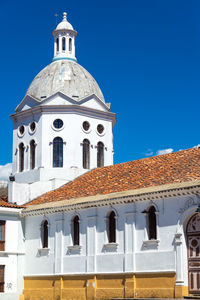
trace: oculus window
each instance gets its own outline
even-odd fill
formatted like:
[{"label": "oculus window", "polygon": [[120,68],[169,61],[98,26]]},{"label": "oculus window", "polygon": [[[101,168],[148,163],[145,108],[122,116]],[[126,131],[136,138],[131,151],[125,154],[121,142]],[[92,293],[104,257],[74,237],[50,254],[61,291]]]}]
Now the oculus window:
[{"label": "oculus window", "polygon": [[60,119],[56,119],[55,121],[54,119],[53,125],[55,129],[61,129],[63,126],[63,121]]}]

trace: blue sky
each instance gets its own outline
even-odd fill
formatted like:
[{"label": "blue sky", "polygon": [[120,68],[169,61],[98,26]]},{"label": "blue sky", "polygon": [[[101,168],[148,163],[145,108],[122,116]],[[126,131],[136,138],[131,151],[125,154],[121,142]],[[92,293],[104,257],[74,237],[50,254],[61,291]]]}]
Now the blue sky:
[{"label": "blue sky", "polygon": [[56,25],[55,13],[59,14],[58,21],[62,20],[62,12],[67,11],[69,21],[79,33],[76,41],[76,55],[78,62],[92,74],[100,86],[107,102],[111,102],[111,110],[117,114],[117,122],[114,129],[114,139],[115,163],[138,159],[150,155],[156,155],[159,150],[168,149],[175,151],[192,147],[200,143],[200,126],[199,121],[200,99],[200,1],[156,0],[129,0],[119,1],[115,0],[55,1],[26,1],[0,0],[1,45],[0,49],[1,65],[0,79],[1,85],[1,108],[0,112],[1,124],[1,137],[0,164],[3,165],[12,161],[12,123],[9,116],[23,98],[28,87],[32,80],[39,71],[52,61],[53,53],[53,39],[51,33]]}]

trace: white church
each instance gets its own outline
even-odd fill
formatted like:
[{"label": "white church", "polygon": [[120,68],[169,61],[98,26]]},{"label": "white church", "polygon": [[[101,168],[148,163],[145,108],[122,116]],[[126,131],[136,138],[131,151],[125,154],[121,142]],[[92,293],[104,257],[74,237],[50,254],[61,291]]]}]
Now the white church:
[{"label": "white church", "polygon": [[63,12],[63,19],[53,32],[54,42],[54,60],[34,78],[24,98],[11,116],[13,123],[13,169],[9,179],[8,198],[0,198],[0,300],[84,300],[124,298],[181,298],[188,295],[200,294],[200,148],[194,148],[164,155],[113,165],[113,128],[116,118],[94,78],[77,61],[75,54],[75,40],[77,33],[67,19],[67,15]]}]

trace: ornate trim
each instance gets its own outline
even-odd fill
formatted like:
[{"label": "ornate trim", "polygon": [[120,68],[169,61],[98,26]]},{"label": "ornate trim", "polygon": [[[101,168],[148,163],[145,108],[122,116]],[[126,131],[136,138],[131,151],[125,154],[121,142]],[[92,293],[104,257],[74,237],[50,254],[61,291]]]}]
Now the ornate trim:
[{"label": "ornate trim", "polygon": [[184,206],[181,208],[180,208],[178,212],[182,214],[183,213],[189,208],[193,206],[196,206],[200,204],[200,198],[198,194],[197,193],[195,198],[193,197],[188,197],[190,198],[186,200]]},{"label": "ornate trim", "polygon": [[[139,201],[147,201],[158,200],[166,198],[171,198],[190,195],[197,195],[200,191],[200,183],[196,185],[192,184],[194,185],[190,185],[183,187],[172,188],[160,190],[158,186],[159,191],[152,191],[146,192],[138,191],[138,195],[135,190],[126,192],[130,195],[124,196],[125,192],[121,192],[114,194],[102,195],[98,195],[84,198],[74,199],[74,203],[69,203],[69,200],[57,201],[53,207],[52,202],[39,205],[36,205],[32,207],[30,206],[24,209],[21,213],[22,216],[40,215],[56,213],[61,212],[78,210],[93,207],[110,206],[119,204],[132,203]],[[187,203],[184,207],[188,205]]]}]

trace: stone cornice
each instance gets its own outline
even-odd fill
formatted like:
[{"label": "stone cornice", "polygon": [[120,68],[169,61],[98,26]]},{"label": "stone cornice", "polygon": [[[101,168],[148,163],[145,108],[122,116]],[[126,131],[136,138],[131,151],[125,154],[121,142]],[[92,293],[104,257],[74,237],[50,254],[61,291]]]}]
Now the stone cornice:
[{"label": "stone cornice", "polygon": [[38,114],[43,112],[48,113],[56,112],[61,113],[59,112],[66,113],[78,113],[84,115],[89,115],[93,117],[96,117],[108,120],[112,120],[113,124],[113,126],[116,120],[116,116],[115,114],[108,111],[106,112],[86,107],[87,106],[71,105],[38,105],[38,106],[10,115],[11,119],[15,120],[19,118],[26,118],[26,117],[34,114]]},{"label": "stone cornice", "polygon": [[168,198],[178,197],[182,196],[198,194],[200,191],[200,180],[196,180],[196,181],[164,185],[153,187],[131,190],[103,195],[99,195],[79,198],[69,199],[59,201],[55,202],[50,202],[31,206],[31,205],[26,208],[21,212],[22,216],[50,214],[60,212],[70,211],[75,210],[86,209],[92,207],[98,207],[112,205],[129,203],[133,203],[137,201],[150,201]]}]

